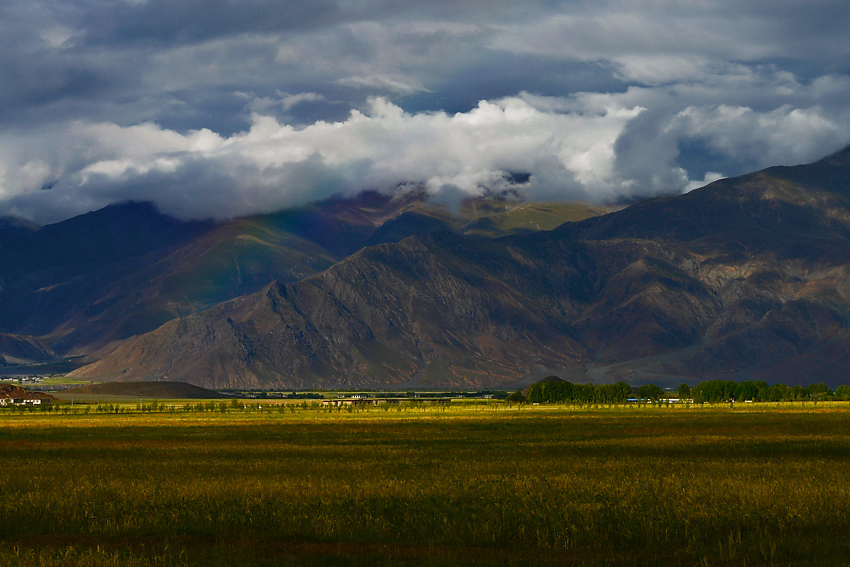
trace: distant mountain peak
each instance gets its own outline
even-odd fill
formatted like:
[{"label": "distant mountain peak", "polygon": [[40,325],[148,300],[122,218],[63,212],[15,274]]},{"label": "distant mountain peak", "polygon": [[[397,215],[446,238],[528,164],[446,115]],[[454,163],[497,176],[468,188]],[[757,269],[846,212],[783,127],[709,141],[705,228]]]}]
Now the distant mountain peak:
[{"label": "distant mountain peak", "polygon": [[160,377],[216,387],[452,386],[514,387],[555,373],[572,381],[683,382],[724,376],[835,383],[846,375],[850,355],[850,153],[848,149],[812,164],[774,168],[717,182],[686,194],[645,200],[615,212],[579,205],[536,203],[498,196],[462,202],[456,212],[427,201],[423,192],[368,193],[349,199],[341,197],[295,209],[220,223],[190,224],[161,215],[144,203],[126,203],[43,228],[29,238],[30,248],[8,247],[8,257],[27,269],[10,275],[0,293],[0,324],[14,332],[38,322],[51,333],[53,348],[100,348],[107,339],[124,338],[103,348],[78,374],[100,379],[141,380]]}]

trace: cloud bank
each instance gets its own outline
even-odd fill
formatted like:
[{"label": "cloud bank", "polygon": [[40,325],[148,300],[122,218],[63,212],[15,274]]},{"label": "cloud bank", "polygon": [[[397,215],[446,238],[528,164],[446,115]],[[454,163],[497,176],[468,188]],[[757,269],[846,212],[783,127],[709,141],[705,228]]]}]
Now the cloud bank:
[{"label": "cloud bank", "polygon": [[850,23],[850,7],[840,2],[712,1],[689,5],[666,1],[638,4],[621,0],[602,2],[350,2],[283,3],[266,0],[121,0],[107,5],[89,0],[54,2],[11,0],[0,7],[0,211],[46,224],[126,199],[154,201],[162,211],[184,218],[218,218],[267,212],[335,195],[421,184],[437,199],[500,190],[528,174],[519,188],[529,199],[609,202],[690,190],[718,178],[774,165],[808,162],[850,144],[850,48],[845,36]]}]

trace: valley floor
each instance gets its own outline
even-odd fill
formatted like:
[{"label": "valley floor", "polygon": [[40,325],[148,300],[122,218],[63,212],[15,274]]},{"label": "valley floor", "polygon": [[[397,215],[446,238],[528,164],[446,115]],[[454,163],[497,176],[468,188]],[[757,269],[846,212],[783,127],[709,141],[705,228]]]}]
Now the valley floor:
[{"label": "valley floor", "polygon": [[216,403],[209,410],[112,413],[0,413],[0,566],[364,565],[847,565],[850,549],[850,405],[846,402],[807,404],[748,404],[744,407],[591,407],[480,405],[332,411],[294,406],[271,410]]}]

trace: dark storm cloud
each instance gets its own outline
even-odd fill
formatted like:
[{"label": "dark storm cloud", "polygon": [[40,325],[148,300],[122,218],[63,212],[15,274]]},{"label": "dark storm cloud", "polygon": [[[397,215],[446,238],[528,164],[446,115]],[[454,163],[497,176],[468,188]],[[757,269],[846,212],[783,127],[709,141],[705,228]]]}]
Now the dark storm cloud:
[{"label": "dark storm cloud", "polygon": [[105,6],[101,3],[86,12],[90,17],[80,24],[85,26],[87,39],[90,43],[110,45],[126,43],[152,43],[173,44],[190,43],[237,35],[244,33],[273,33],[285,31],[302,31],[338,21],[343,14],[336,2],[329,0],[313,0],[309,2],[282,2],[275,0],[235,2],[226,0],[152,0],[145,2],[115,2]]},{"label": "dark storm cloud", "polygon": [[431,86],[434,90],[409,96],[405,101],[405,107],[411,110],[445,110],[449,112],[463,112],[475,106],[481,100],[491,100],[515,95],[520,91],[532,92],[539,95],[555,97],[568,93],[587,91],[594,92],[623,92],[626,87],[622,82],[615,79],[611,69],[595,63],[556,59],[509,53],[488,53],[481,56],[477,65],[472,68],[463,68],[434,80]]},{"label": "dark storm cloud", "polygon": [[807,162],[850,143],[850,5],[845,2],[772,0],[637,3],[625,0],[550,2],[398,2],[383,0],[297,2],[264,0],[8,0],[0,6],[0,211],[50,221],[126,198],[155,200],[166,211],[187,217],[247,214],[365,188],[385,189],[406,181],[422,183],[442,199],[504,187],[507,172],[529,174],[523,189],[531,198],[610,200],[686,190],[710,180],[774,164]]}]

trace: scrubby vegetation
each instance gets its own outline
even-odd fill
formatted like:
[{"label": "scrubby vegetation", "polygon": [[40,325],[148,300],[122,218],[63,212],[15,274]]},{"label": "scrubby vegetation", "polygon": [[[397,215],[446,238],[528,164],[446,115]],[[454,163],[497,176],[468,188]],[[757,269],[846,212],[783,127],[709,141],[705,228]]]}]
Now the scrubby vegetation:
[{"label": "scrubby vegetation", "polygon": [[0,565],[455,565],[459,564],[676,565],[832,565],[850,554],[850,431],[847,427],[850,405],[839,401],[804,410],[802,404],[747,404],[746,411],[704,406],[670,409],[651,405],[608,408],[506,405],[329,411],[297,403],[281,411],[219,403],[172,412],[169,406],[127,407],[126,413],[51,414],[6,414],[1,418],[0,481],[5,496],[0,500]]}]

